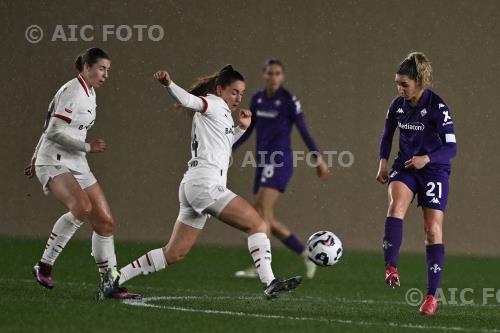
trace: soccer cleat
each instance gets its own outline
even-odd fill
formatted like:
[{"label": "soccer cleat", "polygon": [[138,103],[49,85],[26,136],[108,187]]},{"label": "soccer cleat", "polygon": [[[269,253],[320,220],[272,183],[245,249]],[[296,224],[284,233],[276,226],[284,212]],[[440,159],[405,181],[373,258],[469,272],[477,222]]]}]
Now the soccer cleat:
[{"label": "soccer cleat", "polygon": [[96,296],[96,300],[100,301],[106,298],[112,299],[131,300],[138,300],[143,299],[141,295],[127,292],[129,291],[126,288],[119,286],[119,282],[120,274],[116,268],[107,268],[104,273],[101,274],[101,281],[98,288]]},{"label": "soccer cleat", "polygon": [[317,265],[306,256],[304,259],[305,264],[306,268],[306,276],[307,278],[312,279],[315,275],[317,269]]},{"label": "soccer cleat", "polygon": [[433,316],[436,314],[438,306],[438,302],[436,298],[432,295],[428,294],[425,299],[419,310],[419,311],[422,315],[429,316]]},{"label": "soccer cleat", "polygon": [[388,264],[386,264],[385,281],[389,286],[393,288],[401,286],[400,285],[400,277],[396,267],[394,267]]},{"label": "soccer cleat", "polygon": [[258,278],[258,274],[256,269],[253,265],[244,270],[240,270],[236,272],[235,273],[235,277],[246,278]]},{"label": "soccer cleat", "polygon": [[278,297],[281,293],[290,291],[298,287],[302,281],[302,276],[296,276],[285,280],[281,280],[275,279],[264,289],[264,293],[267,299],[273,299]]},{"label": "soccer cleat", "polygon": [[52,267],[51,265],[40,262],[39,262],[32,268],[32,273],[38,283],[42,286],[48,289],[53,289],[54,285],[54,283],[51,276],[51,271]]}]

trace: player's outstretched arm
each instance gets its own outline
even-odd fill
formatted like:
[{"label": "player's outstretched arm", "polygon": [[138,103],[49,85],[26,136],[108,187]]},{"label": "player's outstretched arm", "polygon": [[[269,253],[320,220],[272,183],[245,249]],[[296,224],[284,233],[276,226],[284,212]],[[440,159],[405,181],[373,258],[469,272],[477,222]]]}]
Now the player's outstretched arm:
[{"label": "player's outstretched arm", "polygon": [[195,111],[202,112],[206,111],[206,102],[201,98],[193,95],[189,93],[182,88],[175,84],[172,80],[168,72],[164,70],[159,70],[154,74],[154,78],[161,84],[167,88],[167,90],[174,100],[183,107],[191,109]]}]

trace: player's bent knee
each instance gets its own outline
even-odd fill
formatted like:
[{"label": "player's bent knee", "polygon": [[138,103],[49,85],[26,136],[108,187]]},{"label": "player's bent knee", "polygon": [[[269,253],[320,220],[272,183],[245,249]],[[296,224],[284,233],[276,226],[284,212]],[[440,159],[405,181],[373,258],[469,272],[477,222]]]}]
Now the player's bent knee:
[{"label": "player's bent knee", "polygon": [[102,214],[99,219],[99,223],[102,229],[107,233],[112,233],[114,230],[114,219],[112,215],[110,214]]}]

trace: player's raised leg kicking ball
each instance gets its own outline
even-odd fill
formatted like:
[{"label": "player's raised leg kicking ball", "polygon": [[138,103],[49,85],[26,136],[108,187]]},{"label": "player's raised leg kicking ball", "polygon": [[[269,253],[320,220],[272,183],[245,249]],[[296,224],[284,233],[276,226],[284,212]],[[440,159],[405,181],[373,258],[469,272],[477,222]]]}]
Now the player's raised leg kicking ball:
[{"label": "player's raised leg kicking ball", "polygon": [[193,118],[191,149],[192,157],[188,163],[189,168],[180,184],[179,191],[180,210],[170,239],[166,246],[149,252],[121,269],[119,279],[110,275],[102,291],[105,295],[135,277],[159,271],[183,259],[189,252],[195,243],[205,224],[208,214],[216,217],[225,223],[248,234],[248,248],[264,289],[264,294],[269,298],[275,298],[281,293],[295,289],[301,282],[301,276],[282,280],[275,278],[271,265],[272,258],[270,242],[266,234],[266,225],[254,208],[245,200],[226,188],[228,168],[233,144],[244,132],[250,124],[251,114],[249,110],[239,110],[239,124],[235,126],[230,113],[238,108],[245,90],[245,82],[241,74],[228,65],[213,75],[199,80],[189,93],[174,83],[166,71],[159,71],[153,76],[166,88],[168,92],[180,105],[195,112]]}]

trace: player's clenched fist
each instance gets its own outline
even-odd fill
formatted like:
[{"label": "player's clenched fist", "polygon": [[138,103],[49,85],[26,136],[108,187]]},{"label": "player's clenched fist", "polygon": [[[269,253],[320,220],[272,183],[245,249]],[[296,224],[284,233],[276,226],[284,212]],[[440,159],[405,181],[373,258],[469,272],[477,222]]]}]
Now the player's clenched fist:
[{"label": "player's clenched fist", "polygon": [[92,153],[98,153],[105,152],[106,148],[107,150],[107,145],[104,140],[100,139],[96,139],[90,143],[91,148],[90,151]]},{"label": "player's clenched fist", "polygon": [[246,130],[250,125],[251,124],[251,120],[252,112],[249,110],[245,109],[241,109],[239,113],[239,127]]},{"label": "player's clenched fist", "polygon": [[162,85],[167,86],[169,86],[171,82],[171,80],[170,76],[168,72],[164,70],[159,70],[154,74],[154,78],[159,81]]}]

